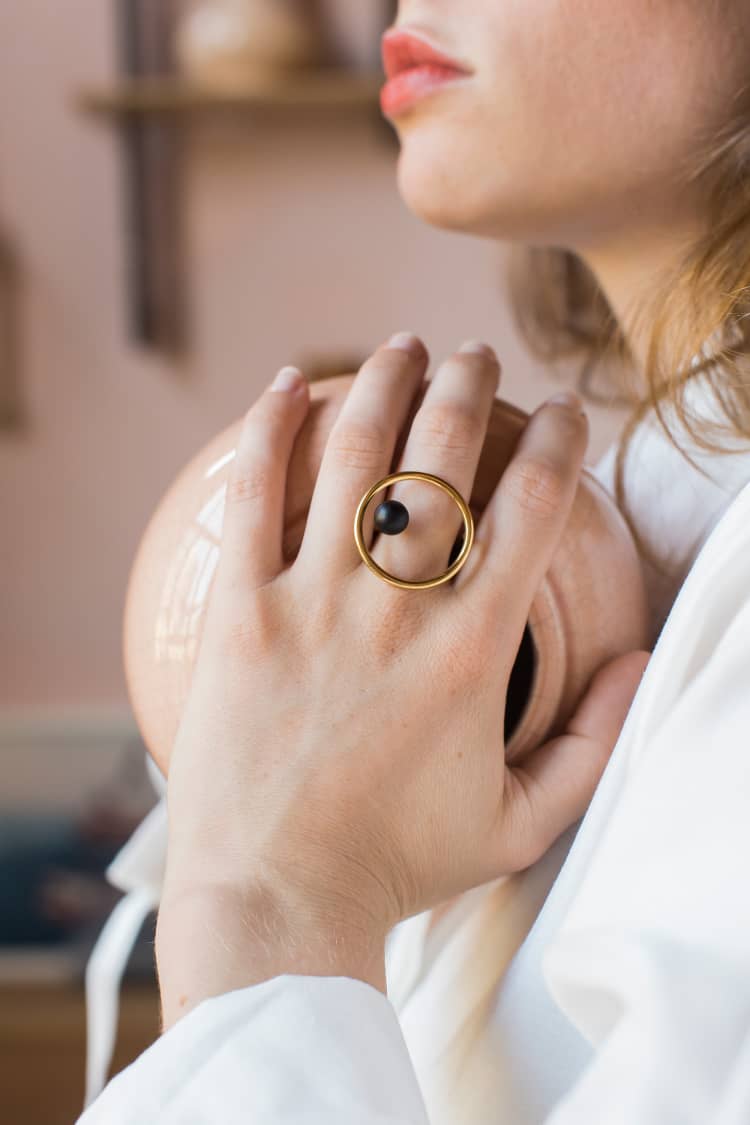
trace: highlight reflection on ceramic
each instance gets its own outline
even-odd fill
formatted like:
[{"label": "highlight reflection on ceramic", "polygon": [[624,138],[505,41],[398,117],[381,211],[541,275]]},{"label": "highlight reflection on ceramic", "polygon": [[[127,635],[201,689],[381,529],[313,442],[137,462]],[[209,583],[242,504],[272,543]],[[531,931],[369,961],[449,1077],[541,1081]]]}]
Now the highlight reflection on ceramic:
[{"label": "highlight reflection on ceramic", "polygon": [[[157,663],[164,661],[177,661],[187,668],[193,664],[197,653],[199,628],[203,612],[218,562],[227,485],[225,481],[215,492],[186,529],[166,576],[156,622],[154,657]],[[233,451],[223,462],[229,463],[234,455]]]},{"label": "highlight reflection on ceramic", "polygon": [[[620,653],[648,646],[646,599],[640,562],[626,523],[601,483],[583,468],[572,511],[551,564],[533,602],[507,690],[504,729],[508,760],[514,760],[563,728],[597,668]],[[241,424],[239,420],[212,440],[181,473],[157,509],[146,530],[132,570],[125,611],[124,657],[131,702],[146,744],[165,774],[200,642],[204,613],[219,556],[227,481]],[[283,545],[285,558],[292,562],[301,544],[309,505],[328,435],[355,376],[337,376],[311,384],[311,409],[294,446],[288,474]],[[471,496],[467,498],[477,523],[511,457],[529,415],[499,398],[494,405]],[[428,385],[426,381],[414,402],[392,461],[396,470],[412,420]]]}]

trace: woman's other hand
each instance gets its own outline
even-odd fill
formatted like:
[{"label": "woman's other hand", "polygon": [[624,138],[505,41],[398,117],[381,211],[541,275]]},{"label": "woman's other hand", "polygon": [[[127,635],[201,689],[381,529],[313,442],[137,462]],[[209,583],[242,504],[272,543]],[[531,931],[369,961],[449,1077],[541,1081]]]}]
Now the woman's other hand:
[{"label": "woman's other hand", "polygon": [[[385,990],[384,938],[395,923],[470,888],[532,864],[585,811],[621,729],[650,653],[632,652],[599,670],[565,733],[511,766],[504,761],[502,736],[507,684],[531,606],[569,517],[588,439],[588,421],[577,405],[546,403],[531,417],[480,521],[469,559],[453,581],[428,589],[403,590],[378,579],[362,562],[353,536],[354,511],[369,486],[390,473],[399,436],[427,368],[428,354],[420,340],[402,333],[377,350],[360,369],[328,439],[299,553],[290,566],[283,561],[282,536],[287,465],[309,405],[308,389],[266,391],[247,414],[228,486],[222,546],[191,690],[172,753],[168,783],[169,837],[167,869],[157,931],[157,953],[165,1027],[205,997],[288,972],[357,977]],[[397,469],[436,473],[469,498],[501,370],[491,348],[471,342],[442,363],[416,413]],[[411,512],[408,535],[379,536],[370,551],[380,566],[402,578],[421,579],[443,573],[462,520],[451,498],[425,482],[405,481],[389,489]],[[369,504],[364,526],[365,542],[372,545],[374,511],[385,492]]]}]

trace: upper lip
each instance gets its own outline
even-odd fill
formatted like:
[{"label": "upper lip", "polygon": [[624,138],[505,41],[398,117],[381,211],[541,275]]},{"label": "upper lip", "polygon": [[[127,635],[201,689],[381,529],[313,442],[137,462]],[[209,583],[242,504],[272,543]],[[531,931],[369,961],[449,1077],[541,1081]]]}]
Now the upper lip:
[{"label": "upper lip", "polygon": [[385,32],[381,39],[383,64],[386,76],[389,79],[406,70],[423,65],[437,65],[471,74],[470,68],[460,62],[451,58],[436,48],[420,35],[402,28],[394,28]]}]

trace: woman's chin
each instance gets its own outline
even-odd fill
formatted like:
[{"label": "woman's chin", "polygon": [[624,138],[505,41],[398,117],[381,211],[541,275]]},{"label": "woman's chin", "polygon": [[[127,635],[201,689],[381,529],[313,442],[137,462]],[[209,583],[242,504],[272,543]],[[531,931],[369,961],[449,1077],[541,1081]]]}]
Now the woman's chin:
[{"label": "woman's chin", "polygon": [[557,193],[537,176],[529,176],[527,168],[508,165],[495,166],[488,178],[487,163],[476,152],[461,150],[460,136],[446,137],[444,130],[439,137],[420,128],[419,133],[403,131],[397,178],[399,193],[408,209],[417,217],[433,227],[501,241],[519,241],[542,245],[552,244],[566,237],[570,214],[563,205],[566,201],[564,192]]},{"label": "woman's chin", "polygon": [[416,114],[404,120],[399,129],[401,148],[398,164],[398,190],[405,204],[416,216],[435,227],[485,236],[503,238],[508,233],[503,230],[505,218],[524,206],[513,189],[513,179],[501,162],[490,169],[482,151],[466,140],[472,136],[463,115],[453,115],[449,118]]},{"label": "woman's chin", "polygon": [[445,156],[445,146],[440,146],[437,152],[407,136],[403,141],[398,166],[398,190],[406,206],[418,217],[430,225],[443,229],[471,232],[481,220],[466,172],[457,167]]}]

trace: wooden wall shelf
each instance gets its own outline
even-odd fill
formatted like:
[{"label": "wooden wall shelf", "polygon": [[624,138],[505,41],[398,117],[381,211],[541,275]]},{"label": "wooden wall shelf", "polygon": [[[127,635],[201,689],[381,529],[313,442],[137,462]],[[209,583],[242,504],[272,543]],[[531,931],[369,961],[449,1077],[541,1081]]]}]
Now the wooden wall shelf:
[{"label": "wooden wall shelf", "polygon": [[385,78],[381,75],[344,71],[326,70],[256,80],[241,88],[222,90],[189,82],[179,77],[125,79],[109,87],[82,90],[76,97],[78,106],[88,112],[114,118],[148,115],[181,115],[198,112],[222,110],[256,110],[280,108],[301,111],[311,109],[354,109],[379,110],[379,93]]},{"label": "wooden wall shelf", "polygon": [[128,306],[132,335],[139,343],[176,355],[184,351],[188,342],[183,289],[179,196],[181,127],[198,117],[219,112],[297,117],[313,112],[345,119],[351,113],[364,115],[379,136],[397,145],[396,133],[380,110],[379,94],[384,81],[382,73],[366,73],[332,66],[257,78],[241,88],[221,89],[192,82],[177,74],[128,75],[106,86],[81,89],[75,96],[77,108],[114,126],[121,136],[124,158],[126,229],[130,254],[128,269]]}]

